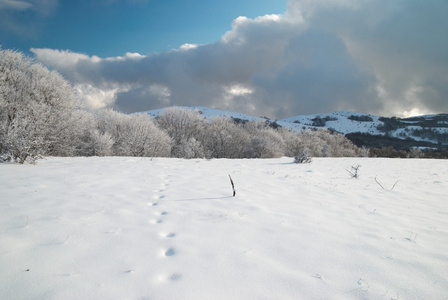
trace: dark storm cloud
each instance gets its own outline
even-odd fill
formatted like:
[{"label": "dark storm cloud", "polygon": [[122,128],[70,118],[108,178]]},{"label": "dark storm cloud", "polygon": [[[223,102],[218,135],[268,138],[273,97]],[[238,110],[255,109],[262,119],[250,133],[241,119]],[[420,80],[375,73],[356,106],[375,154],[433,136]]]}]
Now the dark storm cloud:
[{"label": "dark storm cloud", "polygon": [[128,53],[123,57],[108,58],[90,57],[82,54],[48,49],[31,49],[39,60],[63,73],[95,107],[112,105],[126,112],[138,111],[172,105],[196,106],[200,105],[280,118],[300,114],[327,112],[335,110],[355,110],[384,115],[426,112],[448,112],[447,90],[448,82],[448,42],[445,36],[448,23],[445,19],[448,3],[441,1],[406,0],[337,1],[333,0],[307,1],[289,1],[287,13],[250,19],[242,17],[235,19],[232,30],[224,34],[220,41],[205,45],[183,45],[181,49],[146,55]]},{"label": "dark storm cloud", "polygon": [[287,49],[293,59],[284,68],[267,76],[256,76],[253,81],[253,85],[264,95],[259,98],[264,99],[266,106],[272,105],[276,110],[275,115],[288,115],[289,111],[302,112],[327,112],[344,109],[355,109],[365,111],[369,111],[381,109],[381,102],[377,99],[370,86],[375,80],[371,75],[358,69],[349,55],[345,46],[342,41],[327,33],[319,30],[308,30],[291,41]]}]

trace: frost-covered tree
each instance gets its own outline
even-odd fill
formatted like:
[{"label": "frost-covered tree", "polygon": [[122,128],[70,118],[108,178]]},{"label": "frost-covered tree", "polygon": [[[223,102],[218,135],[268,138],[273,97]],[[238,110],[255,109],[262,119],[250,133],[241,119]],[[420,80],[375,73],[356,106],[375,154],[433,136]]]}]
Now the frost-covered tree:
[{"label": "frost-covered tree", "polygon": [[96,111],[95,110],[95,115],[98,129],[100,133],[109,133],[113,139],[115,143],[120,142],[122,135],[124,131],[123,128],[125,120],[125,115],[111,109],[101,109]]},{"label": "frost-covered tree", "polygon": [[[193,141],[201,141],[206,123],[205,119],[200,114],[198,111],[193,111],[179,107],[171,107],[164,110],[157,118],[157,125],[161,128],[172,138],[175,146],[172,149],[172,156],[177,157],[182,157],[186,152],[191,153],[192,143],[198,144]],[[183,149],[183,147],[191,148],[189,149]],[[200,149],[193,150],[200,152]]]},{"label": "frost-covered tree", "polygon": [[307,151],[304,151],[301,139],[299,133],[290,130],[284,129],[280,129],[278,130],[282,137],[285,144],[284,153],[284,155],[289,157],[293,157],[299,154],[300,153],[304,153]]},{"label": "frost-covered tree", "polygon": [[368,149],[362,149],[357,147],[343,135],[338,133],[332,133],[327,130],[307,130],[297,133],[285,130],[282,130],[281,133],[286,144],[285,156],[293,156],[306,154],[306,156],[323,157],[339,157],[343,156],[347,157],[354,156],[368,156]]},{"label": "frost-covered tree", "polygon": [[125,122],[126,133],[123,135],[121,147],[122,151],[127,155],[136,156],[157,156],[161,157],[166,156],[170,156],[171,148],[171,138],[164,132],[158,128],[156,126],[152,118],[146,114],[134,114],[126,117],[126,124]]},{"label": "frost-covered tree", "polygon": [[110,156],[114,153],[112,153],[112,149],[114,142],[114,141],[111,134],[107,132],[102,133],[98,130],[97,129],[93,129],[90,131],[90,135],[92,147],[92,155],[95,156]]},{"label": "frost-covered tree", "polygon": [[331,133],[326,130],[320,130],[316,132],[316,137],[321,140],[321,144],[322,146],[321,150],[322,156],[327,157],[347,157],[356,156],[356,151],[357,147],[349,140],[343,135],[339,133]]},{"label": "frost-covered tree", "polygon": [[77,133],[78,137],[76,144],[76,151],[74,155],[81,156],[108,156],[113,155],[112,148],[114,144],[114,140],[112,136],[109,132],[101,131],[99,128],[98,115],[93,113],[89,111],[81,110],[75,111],[78,126],[77,127],[78,132]]},{"label": "frost-covered tree", "polygon": [[98,134],[102,136],[101,140],[108,140],[109,138],[113,141],[112,154],[120,156],[159,156],[163,157],[170,156],[172,145],[172,140],[167,133],[157,127],[153,119],[146,114],[139,114],[127,115],[111,110],[108,109],[97,112]]},{"label": "frost-covered tree", "polygon": [[282,136],[277,129],[273,129],[264,122],[250,122],[245,125],[245,128],[250,136],[250,141],[247,150],[246,156],[252,158],[269,158],[280,157],[285,155],[285,151],[286,145],[284,140]]},{"label": "frost-covered tree", "polygon": [[215,117],[207,124],[205,137],[204,138],[204,147],[206,152],[206,156],[210,158],[241,158],[245,157],[246,152],[250,139],[249,134],[239,125],[235,124],[230,118],[222,117]]},{"label": "frost-covered tree", "polygon": [[178,143],[173,146],[173,148],[172,152],[175,153],[176,157],[187,158],[187,159],[196,158],[201,158],[205,157],[203,144],[194,137],[189,137],[191,138],[182,138]]},{"label": "frost-covered tree", "polygon": [[76,118],[73,113],[78,108],[79,103],[72,87],[61,75],[48,69],[19,52],[8,50],[0,50],[0,154],[3,159],[20,162],[33,161],[42,155],[55,155],[62,156],[73,155],[75,148],[74,130],[76,130]]}]

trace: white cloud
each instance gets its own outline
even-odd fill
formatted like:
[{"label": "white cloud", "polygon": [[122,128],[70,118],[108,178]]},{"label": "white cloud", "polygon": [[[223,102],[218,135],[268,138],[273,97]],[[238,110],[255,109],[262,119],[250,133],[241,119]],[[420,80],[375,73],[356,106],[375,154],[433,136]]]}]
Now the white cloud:
[{"label": "white cloud", "polygon": [[243,85],[237,84],[233,85],[232,85],[226,88],[226,92],[231,95],[235,96],[248,95],[253,93],[255,91],[251,88]]},{"label": "white cloud", "polygon": [[[37,36],[41,28],[47,17],[53,14],[56,9],[58,4],[58,0],[0,0],[0,33],[2,33],[6,36],[11,35],[19,35],[28,38]],[[25,11],[26,13],[26,18],[21,17]]]},{"label": "white cloud", "polygon": [[192,49],[194,49],[198,47],[198,46],[199,45],[195,44],[186,43],[180,46],[180,50],[182,50],[186,51]]},{"label": "white cloud", "polygon": [[404,117],[404,118],[408,117],[424,115],[430,114],[431,112],[427,110],[422,110],[419,108],[415,107],[408,111],[404,111],[398,114],[397,116]]},{"label": "white cloud", "polygon": [[99,57],[95,56],[91,57],[87,55],[79,53],[72,52],[68,50],[57,50],[45,48],[32,48],[29,50],[37,56],[41,62],[50,62],[51,60],[51,64],[54,68],[65,71],[73,69],[79,62],[83,60],[85,61],[89,61],[93,63],[102,61]]},{"label": "white cloud", "polygon": [[119,90],[118,88],[112,89],[101,89],[93,86],[89,84],[77,84],[75,87],[75,91],[84,102],[87,108],[96,109],[108,107],[112,107],[114,105],[116,98],[116,94]]},{"label": "white cloud", "polygon": [[171,94],[171,93],[168,87],[158,84],[154,84],[149,86],[148,91],[154,95],[158,96],[159,97],[169,98]]},{"label": "white cloud", "polygon": [[268,15],[255,18],[239,17],[234,20],[231,31],[225,33],[218,42],[205,45],[184,44],[177,50],[146,55],[130,53],[117,57],[101,58],[73,52],[48,49],[32,49],[37,58],[44,63],[58,70],[76,85],[88,85],[93,89],[85,89],[84,94],[92,97],[90,102],[110,106],[114,105],[127,112],[156,108],[167,105],[201,105],[281,118],[297,114],[316,113],[344,109],[351,109],[375,114],[398,115],[404,112],[448,112],[447,98],[448,94],[448,43],[444,29],[447,25],[448,2],[368,0],[363,1],[347,0],[289,0],[287,12],[283,15]]},{"label": "white cloud", "polygon": [[135,59],[141,59],[145,57],[145,56],[138,53],[133,53],[127,52],[125,56],[126,58]]},{"label": "white cloud", "polygon": [[[146,56],[136,53],[127,52],[124,56],[108,57],[104,59],[104,60],[112,62],[113,61],[118,61],[135,60],[139,60],[145,58]],[[93,61],[94,62],[101,62],[102,59],[96,56],[91,56],[93,57],[86,57],[89,59]]]},{"label": "white cloud", "polygon": [[[285,23],[279,27],[286,27],[286,23],[290,23],[287,18],[281,15],[274,15],[267,15],[258,17],[254,19],[251,19],[244,16],[237,17],[232,23],[232,30],[227,32],[222,36],[221,41],[224,43],[233,43],[236,45],[240,45],[244,43],[249,42],[253,39],[252,34],[256,34],[258,35],[262,33],[263,29],[268,31],[272,29],[276,30],[280,23]],[[266,35],[269,36],[269,32],[266,32]]]},{"label": "white cloud", "polygon": [[33,8],[33,4],[25,1],[13,0],[0,0],[0,11],[1,9],[10,10],[14,10],[21,11]]}]

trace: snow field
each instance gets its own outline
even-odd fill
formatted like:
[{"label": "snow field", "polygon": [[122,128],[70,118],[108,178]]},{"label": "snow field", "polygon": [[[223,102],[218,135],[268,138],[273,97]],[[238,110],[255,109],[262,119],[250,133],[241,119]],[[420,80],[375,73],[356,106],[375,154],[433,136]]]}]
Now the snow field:
[{"label": "snow field", "polygon": [[[3,299],[331,299],[448,299],[448,186],[447,161],[358,158],[315,158],[311,164],[292,164],[292,158],[270,159],[212,160],[161,158],[50,158],[38,161],[37,165],[0,164],[0,293]],[[359,164],[360,178],[351,178],[347,170]],[[233,198],[228,173],[232,176],[237,192]]]}]

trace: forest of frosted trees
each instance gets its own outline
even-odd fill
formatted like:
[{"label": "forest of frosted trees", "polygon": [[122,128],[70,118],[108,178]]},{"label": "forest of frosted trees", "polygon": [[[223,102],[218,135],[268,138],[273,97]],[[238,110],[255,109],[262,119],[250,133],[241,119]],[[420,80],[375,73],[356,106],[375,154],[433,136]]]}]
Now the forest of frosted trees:
[{"label": "forest of frosted trees", "polygon": [[46,156],[131,156],[197,158],[269,158],[302,155],[318,157],[325,156],[366,156],[368,151],[356,147],[341,134],[329,132],[325,130],[293,132],[283,128],[272,128],[268,122],[252,122],[238,123],[230,118],[218,117],[206,119],[197,111],[176,107],[167,108],[158,117],[153,118],[146,114],[124,114],[110,109],[88,110],[83,108],[71,85],[56,71],[51,71],[20,52],[0,49],[0,161],[21,162],[33,162],[37,159]]}]

